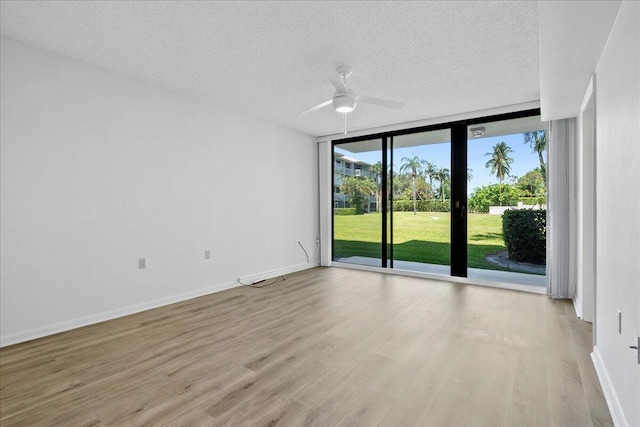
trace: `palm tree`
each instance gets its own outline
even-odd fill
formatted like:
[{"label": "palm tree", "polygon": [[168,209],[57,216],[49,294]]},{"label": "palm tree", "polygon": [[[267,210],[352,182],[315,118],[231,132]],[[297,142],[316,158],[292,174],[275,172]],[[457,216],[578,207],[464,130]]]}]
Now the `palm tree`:
[{"label": "palm tree", "polygon": [[418,156],[411,157],[413,158],[403,157],[401,160],[403,163],[400,168],[400,174],[410,170],[412,179],[412,190],[413,200],[414,214],[415,216],[417,211],[416,204],[416,178],[421,171],[423,162]]},{"label": "palm tree", "polygon": [[437,180],[440,182],[440,186],[439,191],[441,199],[444,201],[445,197],[445,187],[448,182],[449,182],[450,178],[450,172],[448,168],[442,168],[437,170],[436,175]]},{"label": "palm tree", "polygon": [[491,168],[491,174],[495,174],[501,184],[503,183],[505,176],[508,176],[510,172],[510,166],[514,159],[508,156],[513,150],[504,142],[500,142],[493,147],[493,151],[485,154],[487,156],[492,156],[486,163],[484,167]]},{"label": "palm tree", "polygon": [[423,161],[424,169],[423,169],[425,174],[428,178],[429,179],[429,183],[433,189],[433,180],[436,176],[438,170],[436,165],[434,163],[427,161]]},{"label": "palm tree", "polygon": [[546,151],[547,141],[547,135],[546,131],[543,130],[539,131],[528,132],[524,133],[524,143],[529,145],[534,151],[538,153],[540,169],[546,186],[546,164],[542,153]]}]

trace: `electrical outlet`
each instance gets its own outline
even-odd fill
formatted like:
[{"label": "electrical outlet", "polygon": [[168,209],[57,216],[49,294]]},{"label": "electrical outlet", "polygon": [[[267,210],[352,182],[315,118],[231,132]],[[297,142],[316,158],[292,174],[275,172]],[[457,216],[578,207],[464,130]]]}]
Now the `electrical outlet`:
[{"label": "electrical outlet", "polygon": [[146,258],[140,258],[138,259],[139,269],[146,269]]},{"label": "electrical outlet", "polygon": [[207,260],[211,258],[210,250],[206,250],[205,253],[205,259]]},{"label": "electrical outlet", "polygon": [[315,242],[317,245],[319,243],[319,239],[320,238],[316,237]]}]

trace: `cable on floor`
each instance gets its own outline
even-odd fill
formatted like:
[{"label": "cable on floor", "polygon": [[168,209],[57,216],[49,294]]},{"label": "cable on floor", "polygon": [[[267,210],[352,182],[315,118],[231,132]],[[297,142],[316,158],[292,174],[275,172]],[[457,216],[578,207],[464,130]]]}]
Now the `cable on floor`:
[{"label": "cable on floor", "polygon": [[237,282],[241,285],[246,287],[257,288],[262,288],[270,286],[276,283],[281,280],[284,281],[286,280],[284,276],[279,276],[270,282],[262,285],[258,285],[261,283],[265,281],[266,280],[262,280],[255,283],[243,283],[238,277]]}]

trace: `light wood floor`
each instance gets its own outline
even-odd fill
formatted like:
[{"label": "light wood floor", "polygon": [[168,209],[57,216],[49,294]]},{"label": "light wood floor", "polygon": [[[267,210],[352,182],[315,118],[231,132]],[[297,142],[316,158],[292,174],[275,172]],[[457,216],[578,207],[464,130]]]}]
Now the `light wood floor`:
[{"label": "light wood floor", "polygon": [[285,281],[264,289],[238,288],[10,347],[0,350],[0,423],[3,427],[46,425],[187,425],[448,426],[530,426],[608,426],[613,425],[589,356],[592,326],[575,318],[571,303],[534,294],[335,268],[318,268],[288,276]]}]

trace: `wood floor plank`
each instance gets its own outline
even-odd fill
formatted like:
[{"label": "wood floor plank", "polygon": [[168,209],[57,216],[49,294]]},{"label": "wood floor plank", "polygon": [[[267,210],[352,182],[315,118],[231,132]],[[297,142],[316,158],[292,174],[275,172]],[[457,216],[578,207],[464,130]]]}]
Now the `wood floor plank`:
[{"label": "wood floor plank", "polygon": [[274,407],[261,417],[254,421],[249,421],[245,424],[252,427],[298,426],[302,425],[303,421],[308,417],[309,410],[305,406],[290,400],[286,400],[282,405]]},{"label": "wood floor plank", "polygon": [[511,426],[532,427],[545,427],[550,425],[549,412],[545,409],[536,408],[521,404],[513,401],[509,409],[507,421],[507,425]]},{"label": "wood floor plank", "polygon": [[580,350],[592,347],[592,337],[590,323],[584,322],[575,317],[569,316],[569,320],[571,336],[571,342],[578,365],[579,371],[594,427],[613,427],[613,422],[606,403],[602,389],[599,382],[589,353]]},{"label": "wood floor plank", "polygon": [[240,287],[0,349],[0,425],[5,426],[91,425],[166,426],[378,425],[382,426],[459,425],[555,425],[612,426],[612,422],[589,356],[591,349],[591,325],[574,317],[572,303],[532,294],[453,283],[336,268],[316,268],[287,276],[285,281],[263,289]]},{"label": "wood floor plank", "polygon": [[397,399],[402,393],[413,379],[422,366],[422,363],[395,361],[384,374],[383,373],[376,383],[372,386],[371,391],[384,395],[393,399]]},{"label": "wood floor plank", "polygon": [[395,401],[388,397],[375,392],[370,391],[363,396],[352,408],[342,420],[337,425],[341,427],[353,427],[360,426],[364,427],[377,425],[386,414],[391,406]]},{"label": "wood floor plank", "polygon": [[444,393],[439,393],[430,403],[422,418],[421,423],[411,424],[395,424],[399,425],[442,426],[476,426],[475,414],[470,413],[470,401],[466,398],[451,395]]},{"label": "wood floor plank", "polygon": [[571,425],[588,426],[592,425],[591,418],[578,367],[576,362],[571,362],[548,357],[549,396],[551,421],[553,426],[566,426]]},{"label": "wood floor plank", "polygon": [[547,358],[545,353],[539,352],[531,352],[527,350],[519,350],[517,358],[517,365],[513,393],[513,402],[519,404],[535,408],[548,413],[549,409],[548,376]]},{"label": "wood floor plank", "polygon": [[328,425],[332,426],[337,425],[362,397],[377,380],[389,367],[393,362],[392,360],[372,353],[367,359],[325,396],[320,396],[319,401],[309,404],[304,404],[312,409],[304,423],[307,426],[324,426]]},{"label": "wood floor plank", "polygon": [[448,349],[441,349],[434,351],[429,354],[423,366],[410,383],[401,394],[381,422],[380,426],[392,426],[405,425],[410,426],[421,425],[424,419],[429,415],[431,406],[441,393],[442,387],[450,376],[461,357],[465,348],[463,343],[460,351],[452,351]]}]

